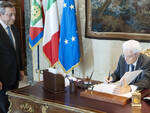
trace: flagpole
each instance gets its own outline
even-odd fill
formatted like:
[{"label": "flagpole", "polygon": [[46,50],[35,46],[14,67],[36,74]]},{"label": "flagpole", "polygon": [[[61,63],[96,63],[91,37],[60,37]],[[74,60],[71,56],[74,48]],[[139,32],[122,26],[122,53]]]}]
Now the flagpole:
[{"label": "flagpole", "polygon": [[72,69],[72,76],[74,76],[74,69]]},{"label": "flagpole", "polygon": [[38,78],[40,82],[40,64],[39,60],[40,62],[39,55],[39,44],[37,47],[37,64],[38,62],[37,66],[38,72]]}]

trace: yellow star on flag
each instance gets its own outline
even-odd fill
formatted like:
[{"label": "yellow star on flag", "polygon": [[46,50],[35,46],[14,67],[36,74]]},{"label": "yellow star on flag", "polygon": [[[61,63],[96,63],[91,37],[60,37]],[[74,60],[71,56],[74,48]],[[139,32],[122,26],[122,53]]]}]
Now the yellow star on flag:
[{"label": "yellow star on flag", "polygon": [[63,41],[66,43],[64,44],[68,44],[68,40]]},{"label": "yellow star on flag", "polygon": [[68,4],[64,3],[64,7],[67,7],[67,5]]},{"label": "yellow star on flag", "polygon": [[72,9],[70,10],[74,9],[74,5],[71,4],[70,8]]},{"label": "yellow star on flag", "polygon": [[72,41],[75,41],[75,37],[72,36]]}]

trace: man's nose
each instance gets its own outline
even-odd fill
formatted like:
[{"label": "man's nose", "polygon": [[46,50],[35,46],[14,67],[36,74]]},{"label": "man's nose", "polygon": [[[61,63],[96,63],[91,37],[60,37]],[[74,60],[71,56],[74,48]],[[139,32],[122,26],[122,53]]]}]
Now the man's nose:
[{"label": "man's nose", "polygon": [[16,18],[16,16],[14,15],[12,15],[12,19],[15,20]]}]

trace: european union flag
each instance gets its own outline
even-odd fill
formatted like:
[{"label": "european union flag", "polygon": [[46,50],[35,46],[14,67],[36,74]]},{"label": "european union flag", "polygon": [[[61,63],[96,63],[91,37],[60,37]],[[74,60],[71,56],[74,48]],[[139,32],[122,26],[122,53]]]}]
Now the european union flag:
[{"label": "european union flag", "polygon": [[63,8],[63,12],[62,17],[60,29],[60,34],[59,51],[59,60],[65,72],[69,72],[70,71],[79,64],[80,60],[80,53],[79,40],[77,30],[76,16],[76,12],[75,7],[74,0],[64,0]]}]

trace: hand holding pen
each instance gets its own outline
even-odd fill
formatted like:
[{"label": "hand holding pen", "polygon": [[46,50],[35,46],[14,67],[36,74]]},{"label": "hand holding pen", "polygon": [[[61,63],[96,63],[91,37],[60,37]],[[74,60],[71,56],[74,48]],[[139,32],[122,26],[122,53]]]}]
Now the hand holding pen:
[{"label": "hand holding pen", "polygon": [[109,75],[104,78],[106,80],[104,81],[108,83],[112,82],[112,78],[110,73],[109,71]]}]

